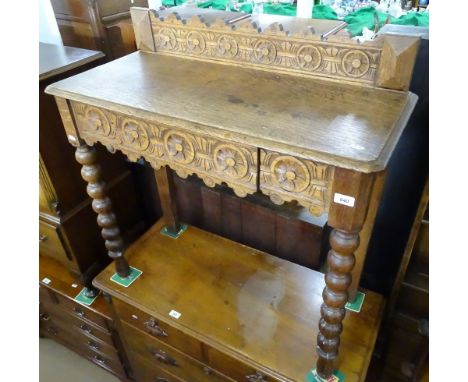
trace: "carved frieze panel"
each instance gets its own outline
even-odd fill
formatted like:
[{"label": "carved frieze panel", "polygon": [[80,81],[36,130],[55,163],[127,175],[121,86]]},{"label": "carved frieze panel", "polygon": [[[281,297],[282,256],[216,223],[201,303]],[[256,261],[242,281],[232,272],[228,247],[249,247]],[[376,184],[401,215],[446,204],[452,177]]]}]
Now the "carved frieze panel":
[{"label": "carved frieze panel", "polygon": [[333,180],[333,167],[308,160],[300,159],[295,157],[261,149],[260,152],[260,172],[259,185],[260,189],[264,194],[268,195],[273,202],[277,204],[282,204],[286,201],[290,201],[294,200],[308,209],[311,214],[319,216],[327,212],[330,201],[332,180]]},{"label": "carved frieze panel", "polygon": [[280,69],[321,77],[329,77],[373,84],[375,81],[381,56],[381,47],[360,45],[350,39],[348,42],[331,42],[323,41],[312,36],[289,36],[284,33],[273,32],[269,29],[261,32],[252,25],[246,23],[237,29],[221,22],[217,22],[210,26],[206,25],[195,16],[188,22],[184,23],[171,13],[164,21],[151,14],[151,20],[154,37],[156,52],[166,54],[192,57],[197,59],[228,62],[232,64],[249,65],[271,69],[276,71]]},{"label": "carved frieze panel", "polygon": [[80,137],[89,145],[99,142],[104,145],[111,151],[120,150],[132,161],[136,161],[141,157],[148,161],[156,169],[166,165],[175,170],[178,175],[184,178],[192,174],[197,174],[210,188],[223,182],[233,189],[237,195],[243,197],[257,190],[257,148],[220,141],[210,137],[177,129],[167,126],[146,121],[111,111],[73,101],[72,107]]}]

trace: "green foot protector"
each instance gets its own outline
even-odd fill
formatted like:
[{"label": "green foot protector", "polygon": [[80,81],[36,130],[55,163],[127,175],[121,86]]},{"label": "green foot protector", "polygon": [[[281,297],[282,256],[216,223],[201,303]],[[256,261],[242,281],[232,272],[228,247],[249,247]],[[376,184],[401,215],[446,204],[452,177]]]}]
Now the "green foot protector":
[{"label": "green foot protector", "polygon": [[74,300],[79,303],[89,306],[93,303],[98,296],[100,292],[99,290],[96,296],[91,298],[86,296],[87,289],[85,286],[79,293],[79,294],[75,296]]},{"label": "green foot protector", "polygon": [[339,371],[335,371],[332,376],[331,376],[327,379],[322,378],[317,374],[316,369],[311,369],[313,370],[310,370],[306,377],[306,382],[344,382],[345,378],[344,374]]},{"label": "green foot protector", "polygon": [[112,281],[124,287],[128,287],[143,273],[142,271],[130,266],[130,274],[126,277],[122,278],[116,273],[111,277],[111,281]]},{"label": "green foot protector", "polygon": [[361,292],[357,292],[355,299],[351,302],[347,302],[345,306],[346,309],[353,312],[359,313],[361,310],[365,297],[365,293]]},{"label": "green foot protector", "polygon": [[170,237],[174,239],[177,239],[181,234],[187,230],[188,226],[187,224],[181,222],[179,231],[175,233],[171,232],[166,228],[168,227],[163,227],[160,232],[163,235]]}]

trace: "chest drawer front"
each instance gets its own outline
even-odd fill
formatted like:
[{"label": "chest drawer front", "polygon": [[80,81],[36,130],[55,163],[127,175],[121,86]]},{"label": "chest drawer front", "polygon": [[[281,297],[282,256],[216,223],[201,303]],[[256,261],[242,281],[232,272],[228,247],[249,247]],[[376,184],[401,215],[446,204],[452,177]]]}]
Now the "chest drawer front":
[{"label": "chest drawer front", "polygon": [[202,134],[197,134],[169,126],[155,123],[93,106],[77,102],[72,102],[73,111],[80,135],[89,145],[99,142],[110,148],[122,151],[130,160],[136,161],[142,156],[156,169],[168,164],[180,177],[185,178],[189,175],[195,174],[203,180],[207,186],[213,187],[224,182],[239,196],[243,197],[257,191],[258,151],[256,147],[225,141]]},{"label": "chest drawer front", "polygon": [[225,382],[230,380],[222,376],[206,365],[201,363],[158,340],[155,339],[123,322],[122,323],[122,328],[125,339],[132,350],[134,352],[152,364],[180,378],[193,382],[205,382],[209,381],[218,382]]},{"label": "chest drawer front", "polygon": [[47,288],[40,285],[39,288],[39,299],[41,303],[46,304],[57,304],[58,301],[56,296],[54,292]]},{"label": "chest drawer front", "polygon": [[141,358],[141,357],[137,355],[133,355],[132,359],[133,361],[133,371],[137,378],[138,382],[185,382],[185,381],[168,373],[160,368],[155,366]]},{"label": "chest drawer front", "polygon": [[153,317],[117,299],[113,299],[114,306],[120,319],[129,324],[147,333],[153,337],[176,348],[198,360],[203,361],[202,344],[194,338],[188,336],[180,331]]},{"label": "chest drawer front", "polygon": [[60,307],[66,311],[74,317],[78,318],[80,320],[84,323],[91,322],[98,326],[104,330],[110,333],[108,324],[106,319],[90,309],[85,306],[57,293],[56,295],[58,299]]},{"label": "chest drawer front", "polygon": [[334,167],[304,159],[282,154],[267,150],[261,148],[260,153],[260,164],[259,187],[263,194],[269,195],[270,199],[276,204],[282,204],[285,202],[296,201],[301,205],[307,208],[311,214],[318,216],[328,212],[331,195],[331,188],[334,171]]},{"label": "chest drawer front", "polygon": [[236,381],[257,382],[280,382],[282,381],[257,370],[253,367],[245,364],[218,351],[218,350],[208,347],[206,347],[206,351],[209,361],[210,366],[233,379]]},{"label": "chest drawer front", "polygon": [[64,246],[63,241],[60,234],[60,228],[48,223],[43,221],[39,221],[39,249],[41,254],[51,257],[57,260],[66,266],[77,270],[77,267],[73,260],[73,257],[66,250]]}]

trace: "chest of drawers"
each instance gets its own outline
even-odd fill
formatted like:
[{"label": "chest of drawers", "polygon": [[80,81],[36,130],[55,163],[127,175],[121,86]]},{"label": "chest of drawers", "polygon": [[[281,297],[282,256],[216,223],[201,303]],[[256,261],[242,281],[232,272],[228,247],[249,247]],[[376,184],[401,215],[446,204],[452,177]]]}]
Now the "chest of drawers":
[{"label": "chest of drawers", "polygon": [[114,374],[122,380],[127,380],[127,375],[124,356],[121,348],[120,341],[111,316],[111,312],[102,295],[98,296],[91,306],[78,303],[74,299],[83,286],[79,281],[72,277],[60,263],[53,259],[41,256],[40,260],[39,307],[39,322],[40,334],[60,343]]}]

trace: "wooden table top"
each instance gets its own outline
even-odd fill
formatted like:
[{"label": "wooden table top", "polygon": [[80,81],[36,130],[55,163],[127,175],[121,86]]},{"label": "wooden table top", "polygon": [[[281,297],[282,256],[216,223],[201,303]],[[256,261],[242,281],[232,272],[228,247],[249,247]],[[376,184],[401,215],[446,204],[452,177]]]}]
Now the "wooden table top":
[{"label": "wooden table top", "polygon": [[270,73],[264,71],[142,52],[135,53],[51,85],[45,90],[50,94],[161,123],[235,142],[252,145],[332,165],[364,172],[376,172],[384,169],[418,98],[410,93],[315,79],[294,75]]},{"label": "wooden table top", "polygon": [[[114,264],[110,265],[92,281],[95,286],[209,345],[228,353],[232,357],[250,360],[279,373],[288,380],[304,381],[306,373],[318,362],[315,350],[325,277],[320,273],[191,226],[176,240],[158,233],[164,224],[161,220],[126,250],[126,256],[132,266],[144,272],[127,289],[109,280],[116,270]],[[339,370],[346,375],[346,382],[364,381],[378,330],[384,302],[382,296],[367,290],[365,301],[361,313],[347,312],[341,337]],[[179,319],[172,318],[169,314],[173,309],[182,314]]]},{"label": "wooden table top", "polygon": [[40,42],[39,45],[39,81],[43,80],[62,73],[87,63],[92,62],[104,56],[103,52],[84,49]]}]

